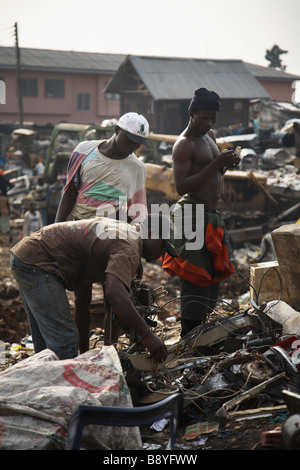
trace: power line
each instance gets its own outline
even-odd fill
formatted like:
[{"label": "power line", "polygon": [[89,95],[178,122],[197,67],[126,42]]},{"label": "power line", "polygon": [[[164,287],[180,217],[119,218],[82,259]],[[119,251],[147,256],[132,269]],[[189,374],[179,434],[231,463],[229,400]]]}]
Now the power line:
[{"label": "power line", "polygon": [[0,28],[0,42],[5,42],[14,38],[15,36],[14,26],[9,26],[11,27]]},{"label": "power line", "polygon": [[14,26],[10,26],[8,27],[3,27],[5,28],[1,27],[0,28],[0,32],[3,31],[12,30],[13,31],[14,30]]}]

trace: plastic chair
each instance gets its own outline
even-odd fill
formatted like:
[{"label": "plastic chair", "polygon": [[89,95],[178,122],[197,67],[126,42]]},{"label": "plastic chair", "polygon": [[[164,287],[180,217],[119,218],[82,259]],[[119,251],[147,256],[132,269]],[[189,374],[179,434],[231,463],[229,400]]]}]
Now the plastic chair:
[{"label": "plastic chair", "polygon": [[98,425],[131,427],[152,424],[160,419],[165,418],[170,420],[170,437],[166,449],[170,450],[174,449],[175,438],[179,417],[181,413],[183,404],[183,396],[179,393],[175,393],[157,403],[140,407],[127,408],[80,405],[78,407],[71,416],[68,429],[67,450],[79,450],[83,430],[84,426],[91,424]]}]

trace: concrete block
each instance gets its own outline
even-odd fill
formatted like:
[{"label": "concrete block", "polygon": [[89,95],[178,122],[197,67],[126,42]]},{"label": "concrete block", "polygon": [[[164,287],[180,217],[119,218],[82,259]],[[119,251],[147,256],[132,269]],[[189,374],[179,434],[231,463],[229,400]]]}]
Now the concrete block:
[{"label": "concrete block", "polygon": [[288,225],[284,225],[271,232],[273,242],[281,272],[284,280],[289,302],[289,305],[298,311],[300,311],[300,224],[290,224]]},{"label": "concrete block", "polygon": [[[282,300],[288,303],[288,298],[284,280],[278,263],[277,261],[272,261],[270,262],[258,263],[250,265],[250,283],[252,287],[250,287],[250,298],[260,306],[263,302],[267,302],[279,299],[281,293],[281,300]],[[258,301],[256,295],[256,294],[258,294]]]}]

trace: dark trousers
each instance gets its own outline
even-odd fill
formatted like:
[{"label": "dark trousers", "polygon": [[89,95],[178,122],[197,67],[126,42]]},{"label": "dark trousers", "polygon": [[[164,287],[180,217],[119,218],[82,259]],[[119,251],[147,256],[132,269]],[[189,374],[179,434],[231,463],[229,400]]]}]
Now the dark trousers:
[{"label": "dark trousers", "polygon": [[211,286],[203,287],[204,286],[199,286],[190,282],[180,278],[181,304],[181,319],[182,327],[181,336],[183,337],[190,331],[201,323],[206,320],[207,314],[212,312],[216,304],[219,291],[220,283],[216,283]]}]

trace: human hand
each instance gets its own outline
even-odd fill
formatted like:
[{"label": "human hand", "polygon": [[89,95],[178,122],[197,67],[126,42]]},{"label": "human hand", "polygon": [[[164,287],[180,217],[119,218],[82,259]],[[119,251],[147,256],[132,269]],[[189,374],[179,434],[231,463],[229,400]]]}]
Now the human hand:
[{"label": "human hand", "polygon": [[154,363],[158,363],[163,361],[167,358],[168,352],[168,351],[163,341],[159,339],[156,335],[149,330],[149,334],[142,338],[142,341],[144,345],[148,350],[150,354],[150,358],[152,359]]},{"label": "human hand", "polygon": [[219,160],[221,165],[223,169],[231,169],[236,168],[239,164],[241,160],[239,156],[236,154],[234,150],[229,150],[227,149],[225,150],[219,154]]}]

